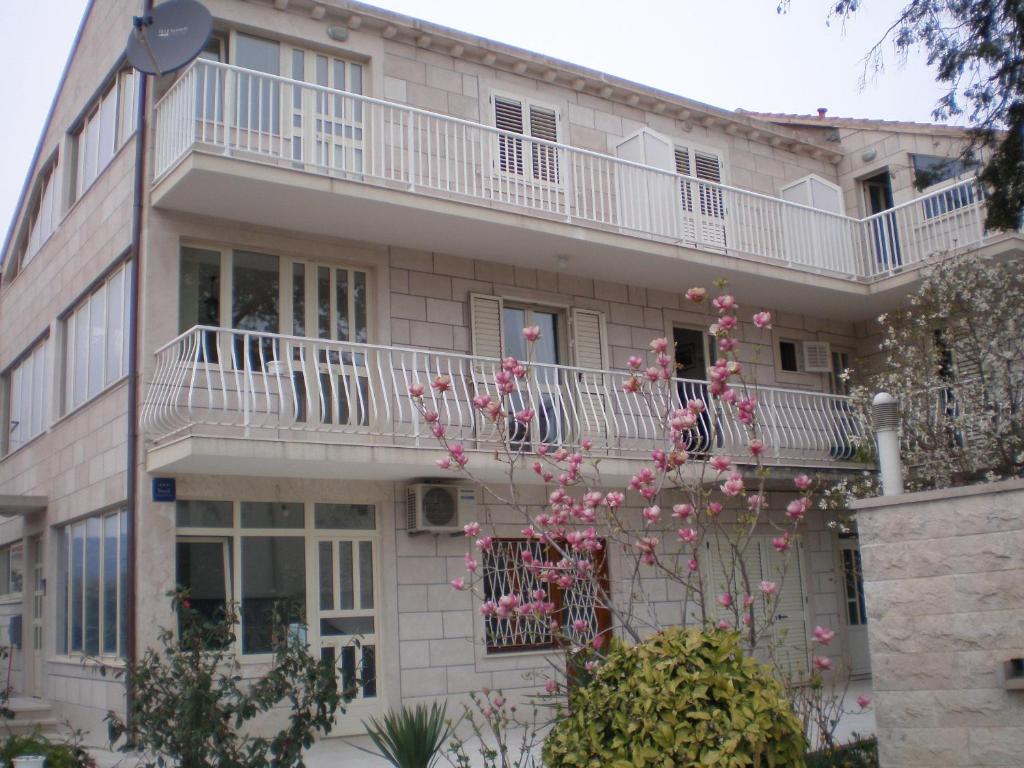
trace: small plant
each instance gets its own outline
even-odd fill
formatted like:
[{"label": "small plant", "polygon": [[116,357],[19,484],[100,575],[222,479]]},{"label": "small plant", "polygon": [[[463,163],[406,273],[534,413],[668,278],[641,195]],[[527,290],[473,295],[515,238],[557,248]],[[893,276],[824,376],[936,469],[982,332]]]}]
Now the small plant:
[{"label": "small plant", "polygon": [[539,706],[536,700],[530,708],[530,717],[524,717],[518,706],[508,700],[501,690],[492,690],[485,688],[480,695],[475,692],[470,694],[472,705],[467,704],[462,719],[477,742],[476,747],[480,757],[478,762],[470,758],[465,740],[454,736],[447,750],[447,759],[456,768],[470,768],[476,765],[482,765],[486,768],[535,768],[540,764],[534,757],[543,740],[543,731],[547,725],[539,719]]},{"label": "small plant", "polygon": [[397,768],[429,768],[453,730],[446,720],[446,705],[435,703],[428,709],[423,703],[414,708],[404,707],[397,711],[388,712],[382,719],[371,718],[365,723],[367,733],[377,749],[377,753]]},{"label": "small plant", "polygon": [[553,768],[576,766],[629,766],[636,768],[701,765],[737,768],[741,766],[803,768],[806,745],[801,724],[791,710],[783,688],[768,668],[742,652],[739,633],[731,631],[671,628],[635,646],[613,641],[604,662],[597,668],[589,684],[570,691],[568,716],[556,725],[544,742],[544,764]]},{"label": "small plant", "polygon": [[[127,667],[125,675],[134,699],[133,717],[128,723],[111,711],[106,718],[112,745],[122,740],[119,751],[135,753],[146,768],[173,766],[196,768],[230,766],[234,768],[303,768],[302,753],[312,745],[316,732],[330,733],[336,715],[353,694],[339,688],[333,662],[315,658],[304,640],[305,633],[283,619],[275,640],[274,658],[269,671],[259,679],[243,680],[235,650],[235,628],[239,620],[233,605],[211,619],[192,607],[186,591],[168,593],[178,617],[179,635],[165,628],[160,634],[161,650],[147,649],[140,661]],[[284,701],[291,704],[287,726],[269,738],[247,735],[246,724]]]},{"label": "small plant", "polygon": [[0,742],[0,764],[12,767],[14,758],[31,755],[45,757],[47,768],[95,768],[95,762],[85,749],[80,745],[78,732],[74,732],[69,740],[54,742],[38,733],[24,734],[12,734]]},{"label": "small plant", "polygon": [[879,763],[877,739],[873,737],[855,741],[847,745],[819,751],[807,755],[806,762],[807,768],[879,768]]}]

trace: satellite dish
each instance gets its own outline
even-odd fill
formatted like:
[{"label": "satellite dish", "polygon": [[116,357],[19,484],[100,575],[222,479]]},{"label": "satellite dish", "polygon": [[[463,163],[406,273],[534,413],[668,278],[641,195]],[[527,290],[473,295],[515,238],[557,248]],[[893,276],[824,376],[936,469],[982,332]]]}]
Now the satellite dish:
[{"label": "satellite dish", "polygon": [[143,73],[160,75],[175,71],[192,61],[206,46],[212,31],[212,17],[208,9],[196,0],[168,0],[155,7],[149,15],[133,18],[133,29],[129,36],[126,47],[126,58],[133,67]]}]

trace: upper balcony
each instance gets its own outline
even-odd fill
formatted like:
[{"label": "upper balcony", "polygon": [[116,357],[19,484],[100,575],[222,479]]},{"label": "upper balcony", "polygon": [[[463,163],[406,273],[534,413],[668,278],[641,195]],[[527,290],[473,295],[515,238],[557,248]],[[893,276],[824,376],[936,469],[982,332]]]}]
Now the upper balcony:
[{"label": "upper balcony", "polygon": [[722,275],[751,282],[767,303],[791,298],[792,280],[800,280],[808,296],[832,316],[847,311],[836,303],[837,295],[870,296],[864,286],[935,256],[985,244],[983,191],[972,181],[960,182],[862,220],[596,153],[402,105],[199,59],[173,85],[155,106],[155,206],[301,231],[493,259],[513,259],[520,265],[552,269],[557,257],[570,257],[574,273],[676,287],[684,263],[687,280],[709,280]]},{"label": "upper balcony", "polygon": [[[513,417],[485,420],[472,401],[483,394],[500,401],[495,381],[501,360],[429,350],[353,343],[196,326],[157,350],[154,371],[145,393],[140,424],[149,442],[148,469],[154,472],[385,479],[451,475],[434,464],[443,451],[408,394],[412,383],[424,384],[428,408],[437,411],[451,441],[465,444],[475,477],[499,476],[508,468],[491,458],[495,450],[509,444],[514,454],[529,455],[539,443],[575,447],[589,439],[593,456],[602,458],[601,473],[606,481],[624,480],[656,449],[666,447],[664,413],[696,398],[707,405],[691,441],[691,452],[721,452],[749,462],[747,428],[708,396],[708,382],[678,379],[671,386],[647,395],[622,391],[626,372],[534,363],[506,400],[507,409],[533,411],[529,423],[520,424]],[[847,397],[752,385],[744,390],[757,397],[759,425],[768,465],[834,468],[858,467],[855,441],[864,430]],[[438,376],[448,376],[451,390],[440,395],[428,385]]]}]

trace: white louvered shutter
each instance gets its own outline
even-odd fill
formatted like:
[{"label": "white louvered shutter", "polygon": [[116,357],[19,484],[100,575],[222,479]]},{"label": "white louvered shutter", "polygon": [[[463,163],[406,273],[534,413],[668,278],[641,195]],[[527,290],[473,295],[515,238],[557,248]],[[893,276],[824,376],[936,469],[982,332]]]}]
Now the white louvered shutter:
[{"label": "white louvered shutter", "polygon": [[[525,134],[524,113],[524,106],[522,101],[502,96],[494,96],[493,101],[495,113],[495,125],[499,130],[517,134]],[[501,171],[522,175],[524,171],[523,158],[523,140],[503,134],[498,134],[498,166]]]},{"label": "white louvered shutter", "polygon": [[[609,422],[607,415],[608,402],[604,394],[608,387],[615,386],[614,382],[606,381],[607,375],[592,372],[576,373],[572,381],[567,383],[574,392],[570,392],[569,400],[574,403],[575,414],[568,419],[579,431],[578,439],[588,438],[596,444],[602,444],[607,436]],[[608,369],[606,330],[603,314],[597,311],[573,307],[570,314],[572,361],[576,367],[602,371]]]},{"label": "white louvered shutter", "polygon": [[[692,176],[692,167],[690,157],[690,153],[689,148],[677,146],[674,150],[675,167],[676,173],[680,174],[687,177]],[[687,181],[680,181],[681,193],[681,200],[684,211],[688,212],[692,212],[693,208],[693,191],[691,183]]]},{"label": "white louvered shutter", "polygon": [[[556,143],[558,139],[558,113],[554,110],[534,105],[529,105],[529,130],[530,137]],[[559,175],[557,149],[546,145],[532,144],[532,169],[534,178],[543,181],[557,183]]]},{"label": "white louvered shutter", "polygon": [[474,293],[470,295],[471,327],[473,354],[479,357],[498,358],[502,357],[503,342],[501,321],[503,310],[503,300],[497,296]]},{"label": "white louvered shutter", "polygon": [[780,584],[773,626],[778,658],[782,671],[797,680],[808,674],[808,655],[809,633],[806,615],[804,584],[804,567],[802,542],[798,536],[793,538],[787,564],[787,554],[778,552],[772,544],[772,536],[759,537],[762,565],[762,578]]},{"label": "white louvered shutter", "polygon": [[832,363],[830,346],[828,342],[810,341],[803,341],[802,343],[804,370],[808,372],[823,373],[832,373]]},{"label": "white louvered shutter", "polygon": [[605,330],[603,313],[593,310],[578,308],[572,308],[571,313],[573,361],[577,367],[603,370],[607,368]]},{"label": "white louvered shutter", "polygon": [[[709,153],[694,151],[694,174],[698,180],[720,184],[722,180],[720,157]],[[705,216],[720,219],[725,215],[722,191],[718,188],[701,184],[700,193],[701,213]]]}]

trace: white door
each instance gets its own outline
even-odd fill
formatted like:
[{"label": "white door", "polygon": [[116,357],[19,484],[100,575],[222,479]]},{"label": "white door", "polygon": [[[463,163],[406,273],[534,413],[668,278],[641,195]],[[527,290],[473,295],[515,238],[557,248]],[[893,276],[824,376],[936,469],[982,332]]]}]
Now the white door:
[{"label": "white door", "polygon": [[44,642],[45,563],[43,539],[41,535],[33,537],[29,540],[29,549],[32,559],[32,569],[29,584],[32,591],[31,610],[31,634],[29,639],[31,644],[31,675],[30,679],[31,693],[40,697],[45,696],[44,668],[45,663]]},{"label": "white door", "polygon": [[851,674],[867,674],[871,671],[867,629],[867,621],[863,585],[863,574],[859,549],[859,539],[855,536],[848,536],[839,539],[840,553],[845,603],[846,631],[846,651]]},{"label": "white door", "polygon": [[341,735],[361,731],[360,723],[365,717],[379,715],[381,662],[378,652],[377,629],[379,618],[377,614],[377,557],[375,537],[358,535],[341,537],[332,534],[314,541],[316,564],[316,624],[311,628],[321,657],[334,661],[343,688],[354,691],[354,699],[345,706],[346,712],[339,724]]}]

